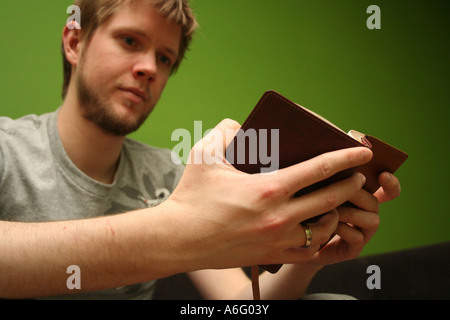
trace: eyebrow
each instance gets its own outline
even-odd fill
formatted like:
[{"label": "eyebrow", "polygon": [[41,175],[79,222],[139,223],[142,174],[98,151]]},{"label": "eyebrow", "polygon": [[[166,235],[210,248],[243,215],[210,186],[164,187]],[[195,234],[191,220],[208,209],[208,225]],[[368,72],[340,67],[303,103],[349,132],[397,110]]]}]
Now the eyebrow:
[{"label": "eyebrow", "polygon": [[[148,35],[140,29],[132,27],[118,27],[113,29],[113,33],[122,33],[120,32],[128,33],[132,33],[144,38],[149,39]],[[176,58],[178,58],[178,52],[173,49],[169,47],[165,46],[164,45],[163,49]]]}]

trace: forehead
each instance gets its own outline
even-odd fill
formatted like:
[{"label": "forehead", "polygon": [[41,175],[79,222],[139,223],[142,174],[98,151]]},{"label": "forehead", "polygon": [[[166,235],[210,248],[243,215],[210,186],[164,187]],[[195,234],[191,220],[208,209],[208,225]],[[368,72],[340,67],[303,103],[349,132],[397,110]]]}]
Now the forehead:
[{"label": "forehead", "polygon": [[133,31],[141,36],[145,37],[154,42],[172,49],[178,53],[181,40],[181,26],[175,23],[170,21],[159,13],[157,9],[147,1],[139,0],[137,1],[127,1],[117,9],[115,13],[98,28],[98,31],[107,32]]}]

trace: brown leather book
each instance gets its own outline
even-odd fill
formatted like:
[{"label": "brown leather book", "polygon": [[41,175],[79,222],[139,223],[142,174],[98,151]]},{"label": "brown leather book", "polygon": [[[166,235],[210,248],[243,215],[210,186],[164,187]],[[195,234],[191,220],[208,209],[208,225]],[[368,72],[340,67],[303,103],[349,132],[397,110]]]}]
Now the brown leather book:
[{"label": "brown leather book", "polygon": [[[239,170],[249,173],[263,173],[287,167],[307,160],[324,153],[350,147],[364,146],[370,148],[373,152],[373,159],[367,164],[340,172],[330,178],[298,191],[295,196],[300,196],[351,176],[356,171],[363,173],[366,178],[365,189],[373,194],[379,187],[378,177],[383,171],[394,173],[407,158],[407,154],[374,137],[360,133],[356,131],[345,132],[321,116],[291,101],[274,91],[267,91],[262,97],[243,125],[231,144],[227,147],[226,156],[228,161]],[[282,265],[264,265],[263,268],[273,273],[277,272]]]}]

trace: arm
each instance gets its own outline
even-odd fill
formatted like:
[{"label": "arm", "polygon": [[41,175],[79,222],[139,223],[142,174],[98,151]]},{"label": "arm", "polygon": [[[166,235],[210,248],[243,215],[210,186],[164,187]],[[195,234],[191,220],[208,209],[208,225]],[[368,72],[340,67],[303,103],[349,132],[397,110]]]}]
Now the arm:
[{"label": "arm", "polygon": [[[210,300],[249,300],[253,299],[251,281],[240,267],[235,269],[215,270],[202,270],[189,273],[190,278],[204,298]],[[296,299],[300,298],[304,295],[309,284],[316,272],[320,270],[322,266],[303,264],[286,264],[275,274],[271,274],[265,271],[259,277],[261,295],[261,299],[267,300],[288,299]]]},{"label": "arm", "polygon": [[[249,175],[238,171],[226,162],[210,164],[205,163],[188,165],[178,186],[167,201],[156,207],[119,215],[84,220],[37,223],[0,222],[0,298],[19,298],[72,293],[66,288],[67,266],[76,265],[81,269],[82,291],[91,291],[155,279],[177,273],[205,269],[218,269],[249,265],[279,263],[303,263],[314,255],[313,246],[305,250],[294,249],[305,244],[305,236],[299,222],[329,211],[351,198],[360,190],[364,182],[358,174],[300,199],[292,199],[293,195],[297,190],[328,177],[339,171],[365,163],[371,158],[371,152],[365,148],[355,148],[333,152],[282,170],[272,175]],[[325,228],[320,232],[316,232],[315,241],[323,241],[331,235],[333,228]],[[224,131],[236,124],[225,120],[217,128]],[[193,152],[204,150],[207,144],[194,147]],[[220,141],[224,150],[227,141]]]},{"label": "arm", "polygon": [[[39,223],[0,222],[0,298],[24,298],[73,293],[65,284],[69,276],[66,272],[68,265],[78,265],[81,270],[81,291],[90,291],[116,287],[134,283],[147,281],[193,268],[188,262],[179,243],[169,246],[171,235],[180,232],[181,227],[167,222],[176,219],[176,212],[168,206],[162,206],[149,209],[106,217],[82,220]],[[171,255],[162,255],[167,250]]]}]

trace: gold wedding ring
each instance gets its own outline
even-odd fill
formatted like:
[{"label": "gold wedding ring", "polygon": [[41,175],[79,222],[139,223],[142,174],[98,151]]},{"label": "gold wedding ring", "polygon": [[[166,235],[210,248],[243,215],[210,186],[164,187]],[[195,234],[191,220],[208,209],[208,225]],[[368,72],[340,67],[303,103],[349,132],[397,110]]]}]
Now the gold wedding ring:
[{"label": "gold wedding ring", "polygon": [[303,248],[307,248],[311,245],[312,239],[312,232],[309,226],[306,223],[301,225],[303,226],[306,236],[306,242]]}]

